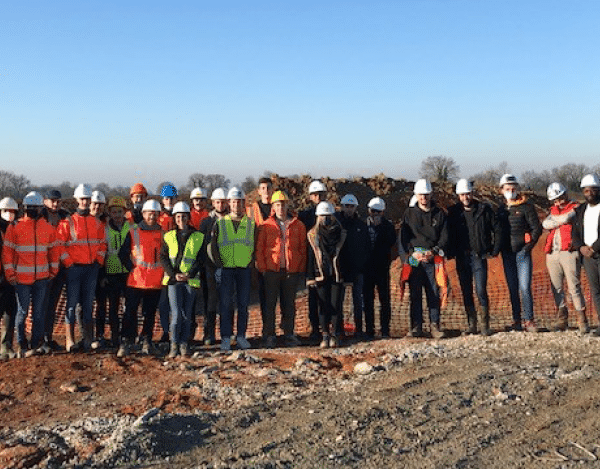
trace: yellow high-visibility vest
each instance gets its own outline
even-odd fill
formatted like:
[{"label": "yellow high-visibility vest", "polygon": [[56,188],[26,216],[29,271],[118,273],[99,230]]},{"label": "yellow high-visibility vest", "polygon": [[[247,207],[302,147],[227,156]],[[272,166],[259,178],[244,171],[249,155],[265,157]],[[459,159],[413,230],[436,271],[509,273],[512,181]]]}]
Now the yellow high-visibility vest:
[{"label": "yellow high-visibility vest", "polygon": [[254,250],[254,242],[255,222],[245,215],[241,220],[236,232],[230,214],[217,221],[219,231],[217,241],[220,257],[224,267],[229,268],[246,267],[251,263]]},{"label": "yellow high-visibility vest", "polygon": [[[191,268],[203,243],[204,236],[201,232],[197,231],[194,232],[188,237],[179,266],[175,266],[175,264],[179,248],[177,240],[177,230],[171,230],[164,235],[164,240],[167,245],[171,262],[174,267],[179,269],[180,273],[187,273]],[[188,279],[188,284],[193,287],[198,288],[200,287],[200,281],[198,277]],[[167,285],[170,278],[165,272],[163,279],[163,285]]]}]

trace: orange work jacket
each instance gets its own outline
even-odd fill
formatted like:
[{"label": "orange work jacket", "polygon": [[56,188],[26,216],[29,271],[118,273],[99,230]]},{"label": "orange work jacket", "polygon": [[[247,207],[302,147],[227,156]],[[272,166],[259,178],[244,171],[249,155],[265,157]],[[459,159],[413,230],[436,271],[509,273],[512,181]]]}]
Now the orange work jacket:
[{"label": "orange work jacket", "polygon": [[168,212],[162,211],[159,216],[158,220],[158,224],[160,225],[164,233],[176,228],[175,227],[174,217],[170,214]]},{"label": "orange work jacket", "polygon": [[160,252],[163,234],[162,230],[148,230],[140,229],[139,225],[135,225],[130,229],[131,243],[131,256],[134,266],[128,277],[127,285],[134,288],[147,289],[160,289],[162,286],[162,281],[164,274],[164,270],[160,261]]},{"label": "orange work jacket", "polygon": [[196,230],[200,230],[200,225],[203,219],[209,216],[209,212],[206,210],[199,211],[192,208],[191,213],[190,223]]},{"label": "orange work jacket", "polygon": [[105,225],[98,219],[91,215],[82,216],[78,212],[61,221],[58,226],[56,235],[58,243],[61,245],[61,254],[60,259],[64,266],[68,268],[74,264],[91,264],[97,261],[100,265],[104,265],[105,256],[107,248],[105,233]]},{"label": "orange work jacket", "polygon": [[282,250],[282,231],[279,224],[275,216],[270,216],[258,229],[257,245],[255,251],[257,269],[262,272],[271,271],[279,271],[281,268],[281,256],[284,255],[286,260],[287,271],[291,273],[303,272],[306,270],[307,248],[307,238],[305,225],[295,217],[288,223],[285,235],[285,251]]}]

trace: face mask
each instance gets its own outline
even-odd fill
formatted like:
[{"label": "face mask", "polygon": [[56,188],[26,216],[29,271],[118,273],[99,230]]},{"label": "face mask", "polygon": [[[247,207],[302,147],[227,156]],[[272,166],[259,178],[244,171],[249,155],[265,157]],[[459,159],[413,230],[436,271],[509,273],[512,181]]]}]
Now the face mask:
[{"label": "face mask", "polygon": [[0,215],[2,219],[8,222],[10,222],[12,217],[12,215],[10,212],[6,211],[2,211]]},{"label": "face mask", "polygon": [[507,201],[515,200],[517,197],[517,193],[516,191],[508,190],[506,191],[504,191],[503,195]]}]

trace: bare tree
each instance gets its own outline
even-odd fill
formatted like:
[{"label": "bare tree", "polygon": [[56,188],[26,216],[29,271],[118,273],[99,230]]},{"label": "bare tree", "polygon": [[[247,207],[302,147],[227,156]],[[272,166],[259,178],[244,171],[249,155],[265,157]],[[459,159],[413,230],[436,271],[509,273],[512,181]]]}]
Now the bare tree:
[{"label": "bare tree", "polygon": [[192,189],[196,187],[204,187],[205,181],[206,181],[206,177],[204,174],[200,173],[194,173],[189,176],[188,181],[188,187],[192,188]]},{"label": "bare tree", "polygon": [[244,192],[248,193],[254,190],[258,185],[256,179],[251,176],[247,176],[245,180],[241,183],[241,187]]},{"label": "bare tree", "polygon": [[580,182],[583,176],[591,172],[590,168],[584,164],[569,163],[557,168],[552,168],[552,174],[553,182],[557,181],[562,183],[569,191],[578,191],[580,187]]},{"label": "bare tree", "polygon": [[454,159],[450,157],[440,156],[431,156],[424,159],[421,164],[421,176],[429,179],[435,182],[451,182],[458,176],[459,168]]},{"label": "bare tree", "polygon": [[0,173],[0,194],[6,194],[16,199],[20,199],[24,197],[28,191],[31,185],[31,181],[22,175],[18,175],[12,172],[2,170]]},{"label": "bare tree", "polygon": [[231,181],[224,176],[225,175],[219,174],[209,174],[205,176],[204,187],[210,195],[217,187],[228,187]]},{"label": "bare tree", "polygon": [[533,170],[529,170],[522,173],[520,180],[520,185],[524,188],[539,192],[545,191],[547,187],[552,181],[552,176],[550,172],[546,170],[539,172],[539,173]]},{"label": "bare tree", "polygon": [[510,173],[510,169],[506,161],[502,161],[497,167],[490,168],[480,173],[478,173],[473,175],[468,178],[478,184],[487,185],[497,185],[503,174]]}]

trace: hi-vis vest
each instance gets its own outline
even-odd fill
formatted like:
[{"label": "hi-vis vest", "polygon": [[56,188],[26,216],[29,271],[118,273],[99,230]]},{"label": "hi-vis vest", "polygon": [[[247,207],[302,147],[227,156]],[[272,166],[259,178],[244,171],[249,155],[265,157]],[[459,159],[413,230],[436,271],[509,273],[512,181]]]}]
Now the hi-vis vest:
[{"label": "hi-vis vest", "polygon": [[254,242],[255,222],[247,216],[242,217],[236,233],[230,214],[216,221],[219,230],[217,241],[220,257],[224,267],[229,268],[242,267],[246,267],[250,264],[254,250]]},{"label": "hi-vis vest", "polygon": [[125,222],[119,232],[111,227],[108,222],[106,226],[107,256],[105,266],[107,274],[111,274],[128,273],[128,271],[122,264],[118,255],[120,249],[130,229],[129,223]]},{"label": "hi-vis vest", "polygon": [[[178,268],[181,273],[187,273],[191,268],[203,243],[204,235],[198,231],[191,233],[185,245],[180,265],[176,266],[175,264],[179,248],[177,240],[177,230],[171,230],[164,235],[164,240],[168,248],[169,256],[172,266],[176,269]],[[188,279],[188,284],[193,287],[198,288],[200,287],[200,281],[198,277]],[[162,281],[163,285],[167,285],[170,278],[165,272],[165,274]]]},{"label": "hi-vis vest", "polygon": [[162,286],[162,279],[164,274],[164,270],[160,261],[160,251],[162,239],[162,230],[141,230],[138,225],[134,225],[131,229],[132,255],[134,266],[128,277],[127,285],[131,287],[143,289],[160,289]]}]

